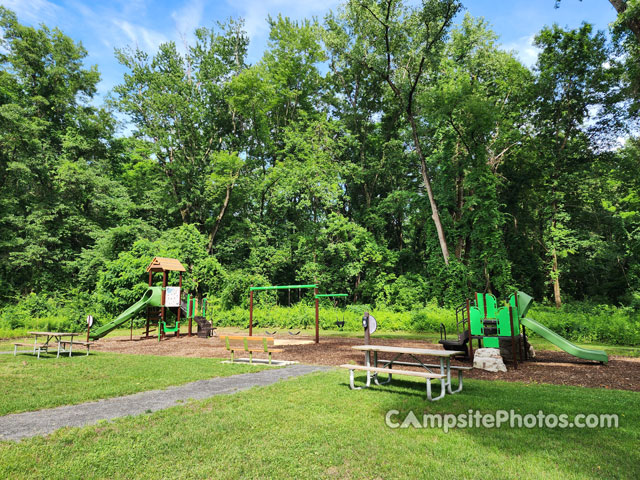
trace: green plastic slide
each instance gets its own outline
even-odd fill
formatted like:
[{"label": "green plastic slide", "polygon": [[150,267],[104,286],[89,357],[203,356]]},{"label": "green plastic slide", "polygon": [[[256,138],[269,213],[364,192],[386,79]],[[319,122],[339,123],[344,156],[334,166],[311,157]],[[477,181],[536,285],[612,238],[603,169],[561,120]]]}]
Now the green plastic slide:
[{"label": "green plastic slide", "polygon": [[529,318],[522,318],[521,321],[522,325],[532,330],[566,352],[579,358],[607,363],[608,359],[607,353],[601,350],[587,349],[579,347],[545,327],[545,326]]},{"label": "green plastic slide", "polygon": [[162,287],[149,287],[141,299],[126,310],[113,321],[90,332],[89,338],[95,340],[99,339],[124,323],[144,308],[148,306],[161,306],[161,301]]}]

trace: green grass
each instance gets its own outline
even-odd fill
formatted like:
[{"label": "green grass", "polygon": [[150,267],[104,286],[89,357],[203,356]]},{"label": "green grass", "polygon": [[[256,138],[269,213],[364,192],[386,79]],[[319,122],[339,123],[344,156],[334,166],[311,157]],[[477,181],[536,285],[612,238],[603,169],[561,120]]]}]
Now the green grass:
[{"label": "green grass", "polygon": [[[69,428],[18,443],[0,442],[0,478],[8,478],[176,478],[505,478],[542,478],[565,479],[638,478],[640,474],[640,412],[637,407],[640,396],[635,392],[469,380],[462,393],[431,404],[424,399],[424,383],[411,380],[398,382],[391,387],[377,387],[362,391],[351,391],[347,386],[347,371],[335,371],[308,376],[227,396],[220,396],[137,417],[124,418],[80,429]],[[617,413],[621,416],[619,429],[470,429],[449,431],[426,429],[390,429],[384,424],[385,412],[399,409],[401,419],[410,410],[420,417],[422,413],[464,413],[473,408],[489,414],[497,409],[513,409],[522,414],[543,412],[560,414]]]},{"label": "green grass", "polygon": [[220,359],[93,353],[88,357],[81,355],[70,357],[62,356],[58,359],[49,355],[39,359],[31,355],[0,355],[0,390],[2,397],[0,404],[0,415],[80,403],[182,384],[197,380],[249,372],[255,372],[268,367],[222,364]]}]

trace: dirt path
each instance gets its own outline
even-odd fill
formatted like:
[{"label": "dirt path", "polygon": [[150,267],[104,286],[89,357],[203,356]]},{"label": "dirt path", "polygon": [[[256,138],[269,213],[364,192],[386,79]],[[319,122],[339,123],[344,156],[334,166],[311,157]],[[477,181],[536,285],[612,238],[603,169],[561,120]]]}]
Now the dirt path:
[{"label": "dirt path", "polygon": [[[640,363],[637,359],[622,357],[612,357],[608,365],[601,365],[579,359],[563,352],[547,351],[539,351],[535,360],[520,364],[517,370],[507,363],[508,373],[492,373],[476,370],[469,372],[466,377],[494,380],[519,381],[530,383],[546,383],[601,388],[640,391]],[[95,343],[95,350],[100,351],[141,354],[196,357],[215,357],[222,358],[230,356],[218,338],[204,339],[184,336],[179,338],[169,338],[161,342],[156,339],[129,341],[128,337],[103,339]],[[320,344],[290,345],[283,345],[284,352],[273,356],[278,359],[298,361],[305,364],[333,366],[351,362],[362,363],[364,358],[362,353],[353,350],[351,346],[363,343],[362,338],[321,337]],[[440,349],[439,345],[413,340],[395,339],[376,339],[375,343]],[[276,341],[281,340],[285,341],[312,340],[308,337],[296,337],[276,335]],[[470,362],[458,362],[454,364],[470,365]]]},{"label": "dirt path", "polygon": [[325,369],[321,367],[304,365],[295,365],[286,368],[268,369],[263,371],[198,381],[179,386],[173,386],[165,389],[142,392],[136,394],[73,405],[22,413],[0,416],[0,440],[17,440],[38,435],[44,435],[64,427],[80,427],[96,423],[100,420],[109,420],[130,415],[137,415],[168,408],[190,399],[199,400],[222,394],[229,394],[254,387],[270,385],[280,380],[298,376]]}]

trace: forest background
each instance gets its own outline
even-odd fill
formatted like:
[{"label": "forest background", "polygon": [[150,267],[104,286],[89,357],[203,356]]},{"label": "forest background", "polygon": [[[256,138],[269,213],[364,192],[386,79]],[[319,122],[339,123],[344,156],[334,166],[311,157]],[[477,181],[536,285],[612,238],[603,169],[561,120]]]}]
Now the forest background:
[{"label": "forest background", "polygon": [[[247,63],[248,38],[241,19],[230,19],[214,28],[199,28],[186,50],[167,41],[153,55],[134,47],[114,52],[127,72],[102,105],[94,104],[99,68],[85,64],[86,49],[57,28],[23,26],[12,11],[0,6],[0,336],[12,336],[35,326],[79,329],[88,311],[103,323],[140,298],[146,283],[145,268],[154,256],[177,257],[186,267],[184,290],[208,299],[214,324],[244,326],[249,285],[319,284],[321,291],[348,293],[347,307],[354,329],[361,309],[377,309],[387,329],[434,331],[441,321],[451,325],[454,307],[478,290],[504,297],[517,288],[534,296],[551,325],[571,338],[640,345],[640,142],[637,135],[640,100],[640,0],[611,0],[619,15],[609,32],[599,32],[586,23],[575,29],[547,26],[534,37],[539,59],[531,69],[502,47],[486,21],[464,13],[461,3],[451,0],[428,0],[417,6],[391,0],[351,0],[321,20],[294,21],[284,16],[269,18],[269,43],[260,61]],[[293,327],[309,323],[310,292],[258,295],[266,323]],[[274,306],[294,305],[284,313]]]}]

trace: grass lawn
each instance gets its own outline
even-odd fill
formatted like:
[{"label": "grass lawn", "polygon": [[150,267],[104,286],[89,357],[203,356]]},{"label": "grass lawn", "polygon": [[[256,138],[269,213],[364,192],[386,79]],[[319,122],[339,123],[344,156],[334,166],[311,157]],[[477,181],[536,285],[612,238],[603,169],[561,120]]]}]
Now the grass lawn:
[{"label": "grass lawn", "polygon": [[0,404],[0,415],[74,404],[182,384],[197,380],[249,372],[255,372],[268,367],[222,364],[223,359],[177,357],[99,353],[93,353],[88,357],[83,354],[71,357],[63,356],[57,359],[49,354],[38,359],[31,355],[0,355],[0,390],[2,397]]},{"label": "grass lawn", "polygon": [[[227,396],[219,396],[154,413],[78,429],[63,429],[45,438],[37,437],[17,443],[0,442],[0,478],[65,478],[72,476],[87,478],[489,478],[494,479],[529,478],[638,478],[640,474],[640,414],[638,393],[545,385],[532,385],[468,380],[462,393],[431,404],[424,399],[424,383],[412,379],[362,391],[349,391],[346,370],[311,375]],[[423,412],[460,414],[476,408],[484,413],[513,409],[520,414],[554,413],[559,414],[619,413],[619,429],[460,429],[445,433],[439,429],[387,428],[384,420],[387,410],[400,410],[400,420],[411,409],[419,418]]]}]

